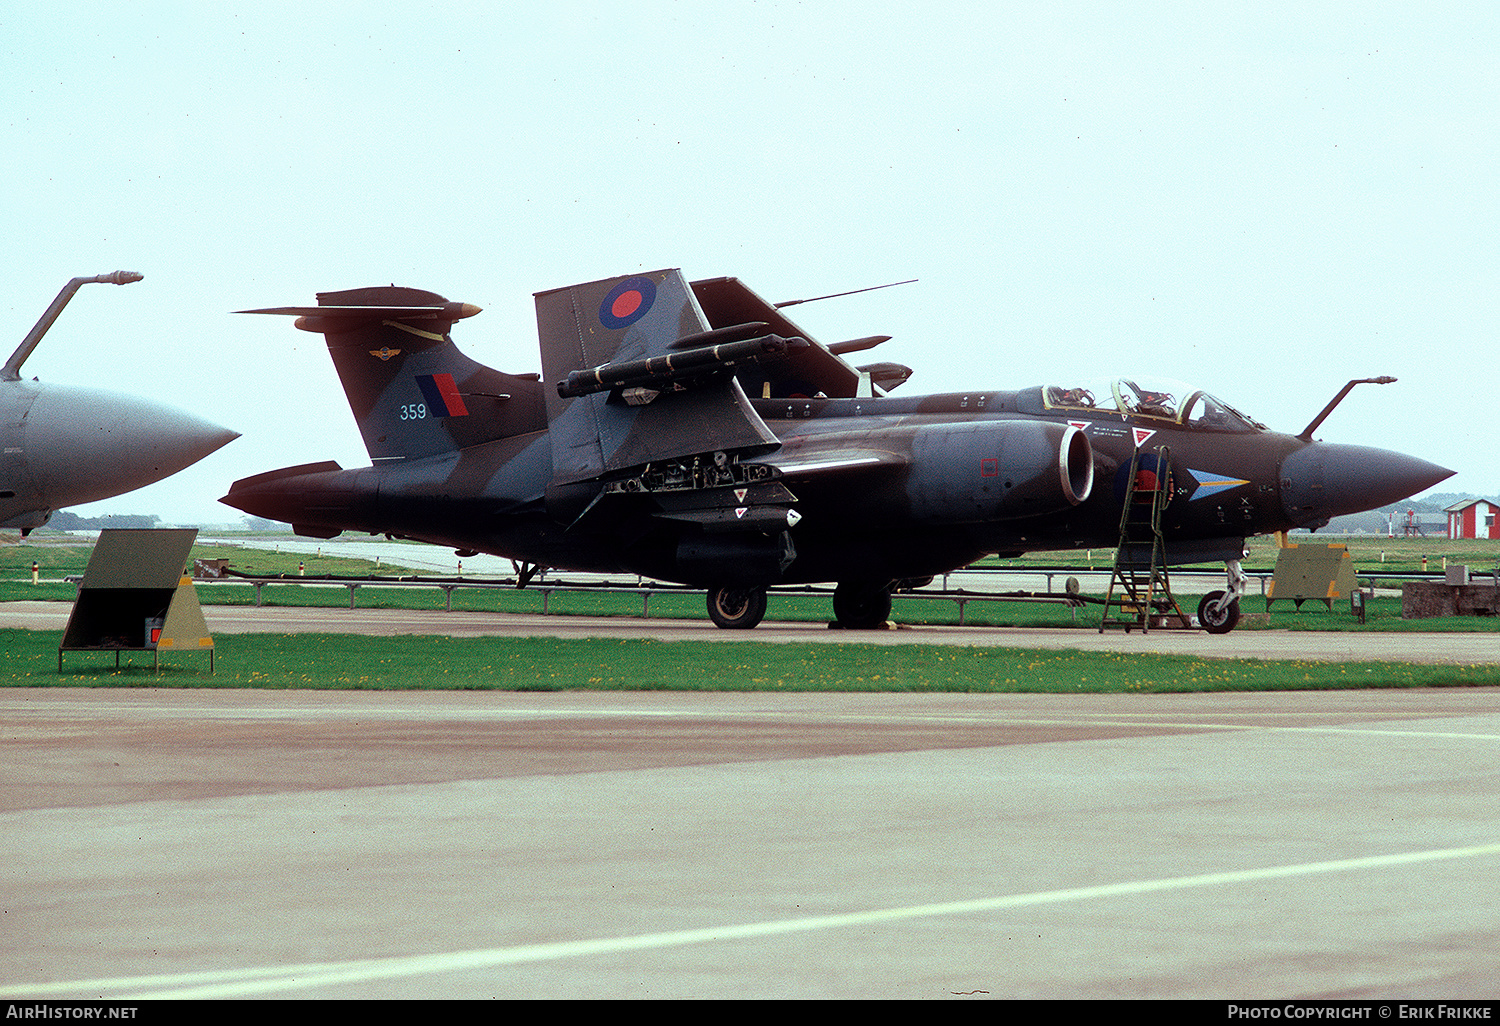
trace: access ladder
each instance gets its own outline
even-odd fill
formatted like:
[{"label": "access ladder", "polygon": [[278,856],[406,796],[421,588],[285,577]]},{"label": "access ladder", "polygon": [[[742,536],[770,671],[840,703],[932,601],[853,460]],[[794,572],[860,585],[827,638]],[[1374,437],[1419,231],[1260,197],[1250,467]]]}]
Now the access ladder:
[{"label": "access ladder", "polygon": [[1167,617],[1176,616],[1177,626],[1188,627],[1190,623],[1171,593],[1162,528],[1162,514],[1171,496],[1170,469],[1170,450],[1162,445],[1153,458],[1136,449],[1131,459],[1120,524],[1120,537],[1100,627],[1100,634],[1109,626],[1140,627],[1143,633],[1148,632],[1154,617],[1159,618],[1158,626],[1167,626]]}]

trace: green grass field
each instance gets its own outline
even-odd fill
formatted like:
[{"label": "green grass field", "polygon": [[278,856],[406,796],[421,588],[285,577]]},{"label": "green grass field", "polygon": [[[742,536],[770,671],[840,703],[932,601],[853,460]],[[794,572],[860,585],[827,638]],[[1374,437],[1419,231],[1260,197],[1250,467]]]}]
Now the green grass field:
[{"label": "green grass field", "polygon": [[1282,662],[955,646],[728,642],[528,638],[371,637],[346,635],[222,635],[216,638],[216,669],[211,675],[204,653],[165,654],[158,673],[148,653],[126,653],[126,665],[117,671],[111,653],[67,653],[62,673],[57,672],[57,632],[0,631],[0,686],[175,687],[384,690],[627,690],[1137,693],[1500,685],[1500,665],[1440,666],[1418,664]]},{"label": "green grass field", "polygon": [[[148,653],[126,653],[117,672],[112,654],[69,653],[59,674],[56,632],[0,631],[0,687],[80,686],[363,689],[633,690],[646,689],[806,691],[1057,692],[1165,692],[1500,685],[1500,665],[1440,666],[1394,663],[1314,663],[1250,660],[1221,660],[976,647],[768,644],[747,641],[685,642],[427,637],[385,638],[319,635],[222,635],[215,638],[216,670],[210,675],[205,653],[164,653],[158,674]],[[1377,598],[1360,626],[1346,604],[1278,604],[1269,618],[1272,627],[1308,630],[1500,630],[1494,618],[1404,621],[1397,598]],[[44,543],[0,546],[0,602],[28,599],[73,600],[75,588],[65,583],[29,584],[33,559],[50,579],[84,572],[89,545]],[[1358,572],[1390,566],[1415,573],[1424,554],[1435,570],[1444,556],[1483,571],[1500,553],[1500,543],[1423,544],[1423,540],[1377,539],[1369,545],[1351,542]],[[1019,603],[971,603],[964,614],[966,624],[1090,629],[1098,626],[1098,609]],[[641,596],[557,592],[547,601],[550,613],[639,617]],[[295,575],[300,557],[256,549],[197,547],[193,558],[226,558],[246,573]],[[453,609],[540,612],[541,593],[507,588],[454,591]],[[358,608],[444,608],[445,596],[436,588],[361,587],[354,596]],[[264,604],[348,606],[348,588],[289,583],[265,586]],[[894,619],[911,624],[949,624],[958,621],[954,602],[898,599]],[[827,596],[773,596],[767,618],[816,620],[828,617]],[[702,595],[653,595],[651,616],[703,618]],[[357,575],[391,571],[366,561],[301,557],[309,574]],[[197,587],[203,605],[255,602],[254,588],[246,583]],[[1275,566],[1273,545],[1247,562]],[[1079,553],[1052,556],[1052,565],[1079,565]],[[1253,592],[1244,602],[1248,614],[1264,609]],[[1196,607],[1196,598],[1181,597],[1184,608]]]}]

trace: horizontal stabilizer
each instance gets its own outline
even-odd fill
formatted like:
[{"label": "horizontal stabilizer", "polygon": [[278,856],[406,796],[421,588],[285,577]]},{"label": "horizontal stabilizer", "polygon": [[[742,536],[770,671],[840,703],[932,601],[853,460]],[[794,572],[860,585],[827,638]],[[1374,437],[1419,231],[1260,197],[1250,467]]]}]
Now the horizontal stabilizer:
[{"label": "horizontal stabilizer", "polygon": [[425,458],[544,429],[540,381],[498,371],[470,359],[456,348],[448,334],[454,323],[482,312],[477,305],[450,301],[437,293],[405,287],[386,286],[317,293],[317,306],[288,306],[239,311],[296,317],[295,327],[323,335],[371,459],[376,462]]},{"label": "horizontal stabilizer", "polygon": [[436,305],[334,305],[311,307],[281,307],[238,311],[239,313],[296,316],[295,328],[315,333],[330,334],[350,331],[366,324],[423,324],[442,328],[482,312],[481,308],[472,304],[446,301]]},{"label": "horizontal stabilizer", "polygon": [[423,319],[453,321],[470,317],[482,312],[482,308],[468,303],[448,302],[437,306],[346,306],[282,307],[235,311],[246,314],[259,314],[325,318],[352,321],[363,321],[385,319],[418,320]]}]

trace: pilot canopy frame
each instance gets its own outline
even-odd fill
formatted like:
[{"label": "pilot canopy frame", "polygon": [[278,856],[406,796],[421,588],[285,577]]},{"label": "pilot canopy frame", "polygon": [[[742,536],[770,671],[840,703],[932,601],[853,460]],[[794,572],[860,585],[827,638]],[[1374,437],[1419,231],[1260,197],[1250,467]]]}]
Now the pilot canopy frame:
[{"label": "pilot canopy frame", "polygon": [[1049,410],[1072,410],[1092,414],[1113,414],[1125,418],[1143,418],[1163,421],[1191,429],[1242,432],[1266,431],[1264,425],[1203,390],[1170,378],[1120,377],[1105,381],[1090,381],[1075,385],[1045,385],[1042,389],[1043,406]]}]

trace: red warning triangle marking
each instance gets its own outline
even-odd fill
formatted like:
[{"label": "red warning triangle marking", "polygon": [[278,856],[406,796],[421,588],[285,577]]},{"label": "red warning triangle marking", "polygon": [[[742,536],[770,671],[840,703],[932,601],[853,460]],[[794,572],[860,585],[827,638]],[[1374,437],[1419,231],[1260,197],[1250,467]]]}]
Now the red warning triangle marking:
[{"label": "red warning triangle marking", "polygon": [[1137,448],[1141,446],[1151,437],[1158,432],[1153,429],[1146,429],[1137,427],[1133,429],[1134,443]]},{"label": "red warning triangle marking", "polygon": [[735,510],[736,519],[742,519],[748,511],[746,507],[740,507]]},{"label": "red warning triangle marking", "polygon": [[743,502],[748,494],[748,489],[744,488],[737,488],[733,491],[737,501]]}]

